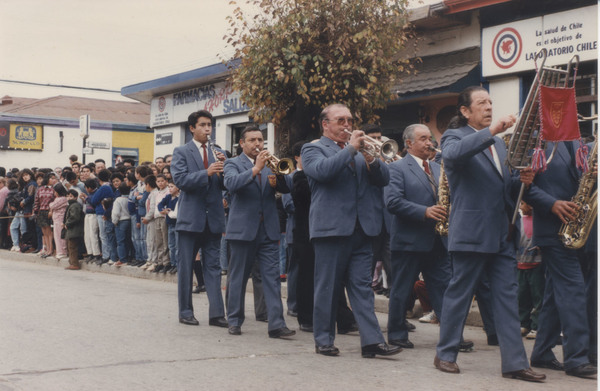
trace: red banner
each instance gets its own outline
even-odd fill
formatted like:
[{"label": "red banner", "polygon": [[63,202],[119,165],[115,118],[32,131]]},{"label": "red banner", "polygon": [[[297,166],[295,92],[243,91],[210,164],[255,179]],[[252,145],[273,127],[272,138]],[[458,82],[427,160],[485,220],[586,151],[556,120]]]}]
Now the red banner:
[{"label": "red banner", "polygon": [[541,86],[541,115],[543,139],[549,141],[571,141],[580,139],[580,133],[577,115],[577,109],[574,88],[557,88]]}]

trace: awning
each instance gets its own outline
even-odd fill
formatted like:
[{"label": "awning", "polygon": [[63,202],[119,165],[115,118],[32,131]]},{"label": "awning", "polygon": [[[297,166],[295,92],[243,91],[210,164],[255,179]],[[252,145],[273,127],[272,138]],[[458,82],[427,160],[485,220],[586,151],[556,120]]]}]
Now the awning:
[{"label": "awning", "polygon": [[473,85],[478,85],[480,82],[480,47],[473,47],[464,50],[426,57],[422,57],[422,62],[416,65],[416,74],[405,77],[398,83],[391,87],[391,91],[397,95],[399,100],[406,100],[424,96],[428,96],[451,92],[459,92],[468,86]]}]

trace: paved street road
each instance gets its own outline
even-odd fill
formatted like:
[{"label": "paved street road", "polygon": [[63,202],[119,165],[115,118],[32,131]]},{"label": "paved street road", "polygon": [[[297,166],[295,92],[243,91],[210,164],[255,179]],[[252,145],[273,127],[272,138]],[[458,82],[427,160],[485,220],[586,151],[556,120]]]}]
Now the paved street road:
[{"label": "paved street road", "polygon": [[[0,255],[0,390],[131,390],[375,390],[574,390],[581,391],[597,389],[597,381],[573,378],[557,372],[545,371],[549,379],[545,385],[503,379],[500,374],[499,348],[486,346],[481,328],[468,327],[464,336],[476,342],[476,352],[460,354],[458,362],[463,373],[456,375],[445,374],[435,370],[432,364],[438,329],[435,325],[420,325],[411,338],[417,347],[390,358],[361,359],[358,334],[338,336],[336,343],[342,353],[338,358],[315,355],[312,334],[299,332],[293,340],[268,339],[266,324],[254,321],[251,296],[246,301],[248,318],[242,329],[242,337],[229,336],[226,329],[208,326],[206,295],[194,295],[196,316],[201,324],[198,328],[178,324],[176,285],[172,283],[87,271],[66,271],[51,260],[46,264],[34,263],[13,257],[2,251]],[[296,319],[287,317],[288,327],[297,329]],[[387,316],[382,314],[379,321],[384,328]],[[526,341],[527,351],[532,349],[532,341]]]}]

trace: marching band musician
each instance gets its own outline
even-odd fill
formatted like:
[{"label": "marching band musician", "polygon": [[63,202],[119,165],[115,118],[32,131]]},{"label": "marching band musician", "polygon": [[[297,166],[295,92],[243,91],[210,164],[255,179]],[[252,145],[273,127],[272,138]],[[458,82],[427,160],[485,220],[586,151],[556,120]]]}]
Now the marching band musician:
[{"label": "marching band musician", "polygon": [[225,237],[230,246],[230,262],[228,272],[229,293],[228,300],[229,335],[241,335],[241,327],[244,321],[244,306],[247,281],[254,262],[258,262],[263,285],[268,317],[268,333],[270,338],[285,338],[294,335],[295,331],[288,329],[283,316],[283,307],[280,294],[279,249],[280,229],[275,196],[275,192],[289,193],[289,186],[284,175],[274,175],[266,165],[270,155],[267,150],[263,150],[264,144],[262,133],[257,125],[249,125],[242,131],[239,142],[243,150],[242,154],[232,159],[227,160],[224,169],[224,183],[231,196],[230,210]]},{"label": "marching band musician", "polygon": [[[581,174],[575,164],[576,148],[572,142],[559,142],[553,159],[548,163],[546,171],[535,175],[534,184],[524,199],[533,206],[533,244],[540,247],[546,272],[546,279],[543,303],[538,322],[538,330],[531,358],[531,366],[559,370],[565,370],[567,375],[585,378],[595,377],[597,370],[596,366],[590,364],[588,354],[590,339],[584,278],[579,262],[577,250],[566,248],[561,242],[558,235],[561,225],[576,216],[577,206],[570,198],[577,192],[579,180]],[[564,365],[558,361],[552,351],[562,329],[563,335],[563,347]],[[553,142],[548,142],[546,148],[552,150]]]},{"label": "marching band musician", "polygon": [[414,348],[413,343],[409,340],[405,320],[407,300],[419,271],[423,273],[434,312],[441,317],[443,295],[451,275],[451,267],[446,248],[440,237],[435,231],[435,222],[447,217],[445,208],[437,204],[437,193],[441,166],[437,163],[428,161],[432,148],[431,133],[427,126],[419,124],[407,126],[403,135],[404,143],[408,153],[403,159],[390,164],[390,183],[385,190],[385,203],[393,218],[391,232],[392,266],[392,280],[389,307],[388,330],[388,340],[390,344],[407,348]]},{"label": "marching band musician", "polygon": [[[487,91],[479,86],[466,88],[458,97],[458,116],[441,138],[442,154],[451,194],[451,212],[449,220],[448,248],[453,259],[453,275],[444,295],[442,315],[440,321],[440,337],[434,362],[436,368],[444,372],[459,373],[459,368],[456,362],[461,335],[475,289],[483,273],[487,272],[492,295],[492,308],[501,352],[503,377],[538,382],[545,381],[545,375],[536,373],[530,369],[521,337],[518,313],[515,248],[513,243],[508,241],[509,216],[514,209],[516,195],[520,186],[519,181],[512,178],[509,169],[501,163],[506,160],[506,148],[504,142],[496,135],[513,126],[515,121],[514,116],[507,116],[492,124],[492,103]],[[525,183],[531,183],[533,176],[531,170],[522,170],[520,179]]]},{"label": "marching band musician", "polygon": [[208,141],[212,128],[212,116],[209,112],[202,110],[190,114],[188,118],[188,127],[193,136],[191,141],[182,146],[175,148],[171,166],[171,171],[174,182],[181,190],[176,227],[179,237],[178,282],[179,322],[188,325],[199,325],[198,321],[194,316],[192,301],[193,265],[197,253],[201,249],[204,282],[209,302],[209,326],[227,327],[221,290],[220,247],[221,237],[225,227],[222,197],[222,178],[225,156],[221,151],[215,151],[214,156]]},{"label": "marching band musician", "polygon": [[383,206],[381,190],[389,181],[389,172],[386,164],[368,154],[358,153],[364,140],[362,131],[355,129],[350,137],[344,130],[352,130],[353,118],[349,108],[340,104],[333,104],[324,108],[319,117],[319,122],[323,135],[319,141],[303,145],[301,154],[303,165],[311,190],[311,204],[309,220],[309,229],[315,255],[315,279],[313,324],[316,353],[329,356],[339,355],[339,349],[334,345],[337,302],[344,282],[360,332],[362,356],[369,358],[378,355],[392,355],[400,352],[402,348],[386,344],[374,312],[374,295],[370,286],[371,276],[372,238],[380,233],[382,225],[382,210]]}]

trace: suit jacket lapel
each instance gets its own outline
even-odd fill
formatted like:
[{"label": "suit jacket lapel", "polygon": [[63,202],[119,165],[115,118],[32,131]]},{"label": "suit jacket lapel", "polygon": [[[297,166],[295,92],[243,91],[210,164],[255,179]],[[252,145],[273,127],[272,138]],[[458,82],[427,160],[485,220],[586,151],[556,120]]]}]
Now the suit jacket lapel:
[{"label": "suit jacket lapel", "polygon": [[200,170],[204,169],[204,167],[202,159],[200,155],[200,153],[194,142],[195,141],[192,141],[188,142],[188,149],[194,160]]},{"label": "suit jacket lapel", "polygon": [[417,161],[408,153],[405,158],[408,158],[407,163],[410,169],[413,173],[423,185],[432,195],[435,199],[435,194],[431,186],[431,184],[424,170],[419,165]]},{"label": "suit jacket lapel", "polygon": [[[243,153],[240,155],[240,159],[242,163],[242,167],[245,169],[251,170],[253,167],[253,165],[248,156]],[[253,180],[253,181],[258,188],[259,191],[262,192],[262,186],[263,174],[264,168],[262,172],[261,170],[261,183],[259,183],[258,179],[256,176]]]}]

